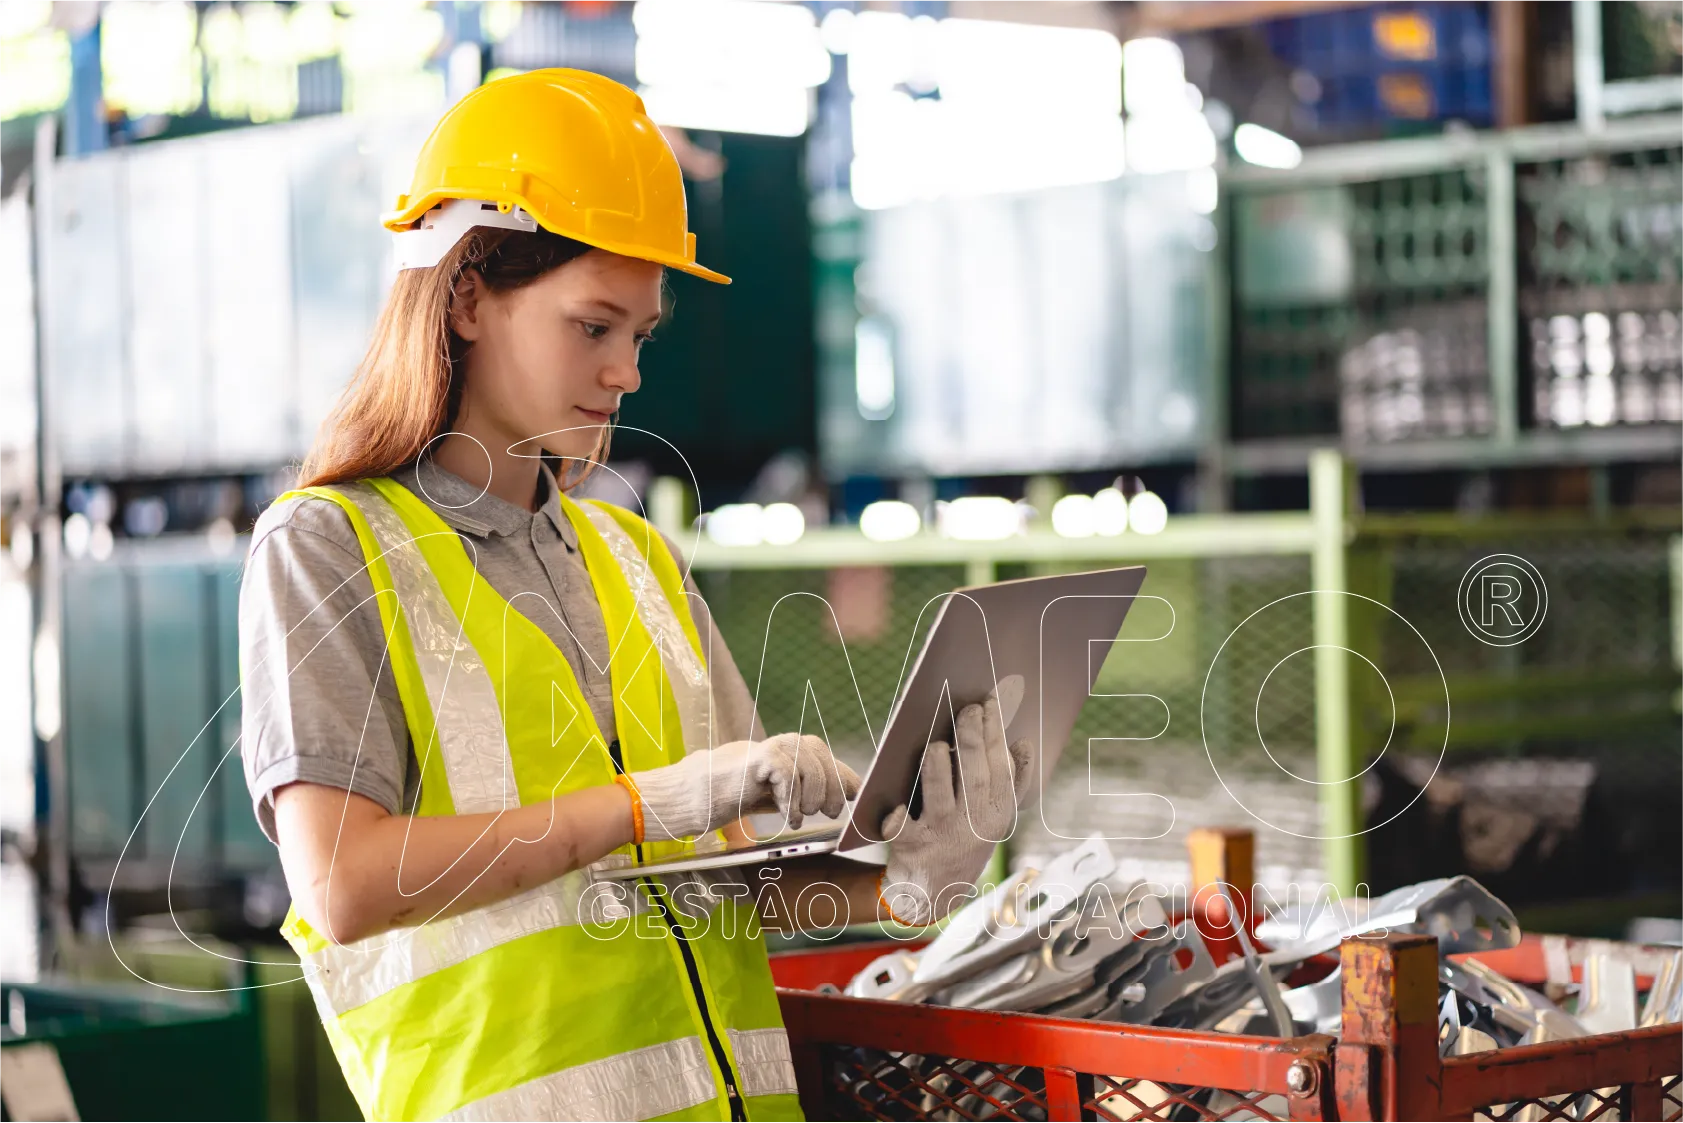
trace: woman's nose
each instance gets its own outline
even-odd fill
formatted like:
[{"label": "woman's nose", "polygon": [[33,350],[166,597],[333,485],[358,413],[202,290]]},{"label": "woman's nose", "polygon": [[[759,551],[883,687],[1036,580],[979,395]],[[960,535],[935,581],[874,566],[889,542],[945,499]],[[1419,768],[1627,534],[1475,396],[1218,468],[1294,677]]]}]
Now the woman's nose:
[{"label": "woman's nose", "polygon": [[610,364],[603,370],[603,386],[623,394],[634,393],[640,386],[641,378],[635,356],[628,361],[621,361]]}]

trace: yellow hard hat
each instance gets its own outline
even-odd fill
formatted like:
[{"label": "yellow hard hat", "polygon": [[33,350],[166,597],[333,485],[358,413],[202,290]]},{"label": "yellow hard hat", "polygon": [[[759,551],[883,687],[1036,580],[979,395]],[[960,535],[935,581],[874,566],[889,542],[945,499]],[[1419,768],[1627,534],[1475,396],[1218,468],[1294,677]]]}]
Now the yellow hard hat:
[{"label": "yellow hard hat", "polygon": [[[664,265],[722,284],[730,279],[695,263],[695,236],[689,232],[682,174],[672,150],[633,90],[600,75],[574,69],[544,69],[497,79],[470,92],[445,113],[421,149],[411,187],[382,219],[387,228],[413,239],[434,223],[422,221],[431,211],[458,199],[496,205],[468,224],[531,228],[530,224],[607,251]],[[459,215],[453,221],[437,223],[439,236],[467,229]],[[430,264],[410,257],[408,265]]]}]

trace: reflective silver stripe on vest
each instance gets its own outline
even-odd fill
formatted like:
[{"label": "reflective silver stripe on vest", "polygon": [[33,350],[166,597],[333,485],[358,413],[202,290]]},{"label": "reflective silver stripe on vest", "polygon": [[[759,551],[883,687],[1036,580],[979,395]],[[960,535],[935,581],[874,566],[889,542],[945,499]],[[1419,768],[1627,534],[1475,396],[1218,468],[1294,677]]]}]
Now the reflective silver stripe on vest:
[{"label": "reflective silver stripe on vest", "polygon": [[[673,605],[668,600],[653,571],[651,563],[613,516],[590,501],[581,505],[593,527],[598,531],[628,582],[637,607],[638,616],[660,656],[679,714],[686,754],[712,749],[711,726],[712,704],[708,671],[683,630]],[[656,532],[651,529],[650,549],[658,548],[652,537]],[[651,736],[658,736],[658,730],[649,730]]]},{"label": "reflective silver stripe on vest", "polygon": [[756,1096],[798,1093],[788,1036],[782,1027],[748,1031],[726,1030],[737,1062],[738,1087],[744,1096]]},{"label": "reflective silver stripe on vest", "polygon": [[[639,913],[652,907],[643,895],[604,883],[592,883],[584,871],[573,871],[540,887],[461,915],[439,919],[413,929],[400,929],[344,945],[330,945],[302,958],[313,970],[308,979],[319,1010],[325,1018],[341,1015],[410,982],[459,964],[498,946],[544,930],[579,923],[581,913],[602,923],[625,915],[627,906]],[[592,918],[591,899],[598,893],[605,897]]]},{"label": "reflective silver stripe on vest", "polygon": [[690,1036],[667,1043],[624,1052],[608,1058],[557,1071],[474,1102],[442,1117],[447,1120],[473,1121],[566,1119],[592,1121],[645,1120],[713,1100],[717,1090],[699,1036]]},{"label": "reflective silver stripe on vest", "polygon": [[[437,743],[456,813],[499,811],[519,804],[500,708],[488,673],[410,531],[391,504],[370,485],[358,483],[340,489],[360,510],[385,558],[413,643],[424,686],[433,707]],[[580,915],[604,922],[652,907],[641,894],[626,892],[623,885],[593,884],[586,872],[576,871],[485,908],[341,945],[332,944],[303,958],[313,969],[308,982],[323,1018],[341,1015],[410,982],[461,963],[482,952],[541,930],[580,923]],[[589,902],[598,893],[608,899],[593,914]]]},{"label": "reflective silver stripe on vest", "polygon": [[415,746],[418,754],[440,751],[456,814],[498,811],[520,805],[497,698],[488,673],[411,532],[392,505],[369,484],[358,483],[340,489],[362,512],[385,559],[410,635],[423,684],[433,711],[436,745]]}]

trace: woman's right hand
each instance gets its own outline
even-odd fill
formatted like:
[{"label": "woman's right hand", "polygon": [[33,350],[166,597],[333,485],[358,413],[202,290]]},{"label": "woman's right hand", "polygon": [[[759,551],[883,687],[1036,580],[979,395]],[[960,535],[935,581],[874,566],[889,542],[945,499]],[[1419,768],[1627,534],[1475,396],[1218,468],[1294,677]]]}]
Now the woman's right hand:
[{"label": "woman's right hand", "polygon": [[799,827],[806,815],[821,813],[836,819],[859,790],[860,778],[848,765],[834,758],[825,742],[817,736],[786,733],[760,741],[733,741],[707,752],[692,753],[673,765],[629,774],[643,804],[644,840],[687,839],[724,826],[751,813],[774,810],[782,814],[791,828]]}]

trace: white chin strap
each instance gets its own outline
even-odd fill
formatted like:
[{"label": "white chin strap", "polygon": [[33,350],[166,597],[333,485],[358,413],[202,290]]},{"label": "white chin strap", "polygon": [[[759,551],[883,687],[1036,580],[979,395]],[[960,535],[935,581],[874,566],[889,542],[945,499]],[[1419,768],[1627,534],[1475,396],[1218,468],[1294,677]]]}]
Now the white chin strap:
[{"label": "white chin strap", "polygon": [[536,233],[540,226],[518,205],[505,213],[495,203],[453,198],[429,210],[413,228],[392,234],[397,270],[429,268],[437,264],[471,228],[484,227]]}]

